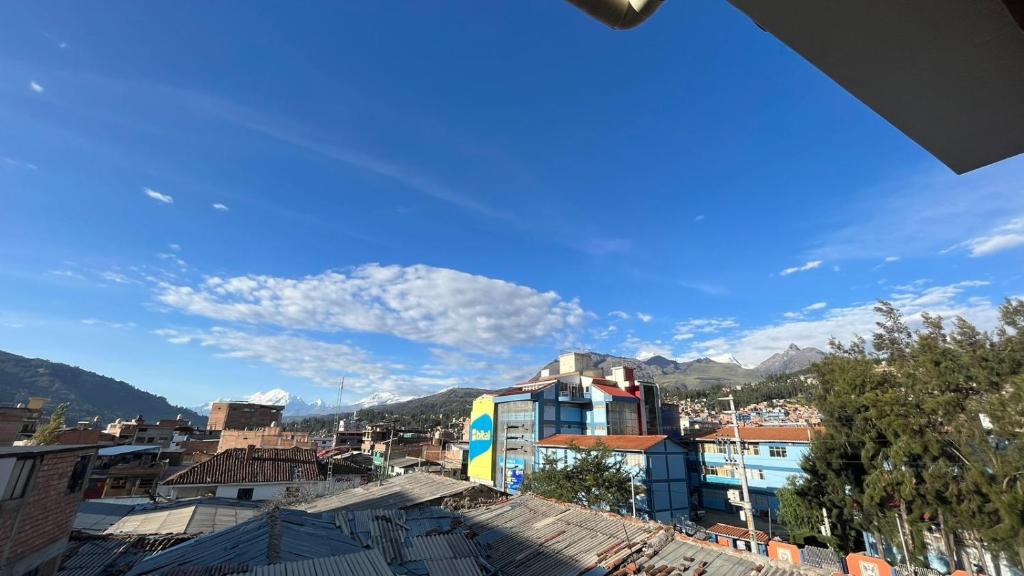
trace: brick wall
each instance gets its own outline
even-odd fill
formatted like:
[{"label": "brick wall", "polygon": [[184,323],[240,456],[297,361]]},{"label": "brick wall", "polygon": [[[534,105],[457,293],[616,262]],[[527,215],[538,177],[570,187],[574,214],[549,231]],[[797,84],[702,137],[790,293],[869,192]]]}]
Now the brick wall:
[{"label": "brick wall", "polygon": [[280,424],[282,413],[282,408],[255,404],[219,403],[213,403],[207,426],[209,430],[223,430],[234,429],[238,430],[262,428],[269,427],[274,423]]},{"label": "brick wall", "polygon": [[75,465],[81,456],[95,454],[96,448],[87,449],[43,454],[41,463],[37,463],[28,492],[20,501],[9,501],[0,503],[0,543],[4,544],[0,552],[0,566],[8,566],[65,539],[69,536],[74,517],[82,497],[82,489],[68,494],[67,485]]},{"label": "brick wall", "polygon": [[245,448],[251,445],[260,448],[290,448],[294,447],[307,448],[313,448],[309,432],[287,432],[275,427],[256,430],[223,430],[218,447],[218,452],[233,448]]}]

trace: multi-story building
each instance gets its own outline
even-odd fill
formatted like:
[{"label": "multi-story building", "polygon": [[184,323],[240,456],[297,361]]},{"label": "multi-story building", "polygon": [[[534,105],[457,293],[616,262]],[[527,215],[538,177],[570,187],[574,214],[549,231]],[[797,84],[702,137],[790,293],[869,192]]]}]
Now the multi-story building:
[{"label": "multi-story building", "polygon": [[9,446],[16,442],[30,439],[36,432],[43,408],[48,401],[46,398],[30,397],[27,403],[0,406],[0,446]]},{"label": "multi-story building", "polygon": [[97,458],[91,470],[85,495],[85,499],[133,495],[147,495],[153,491],[164,467],[160,461],[161,449],[159,445],[116,445],[99,448]]},{"label": "multi-story building", "polygon": [[0,576],[18,576],[28,574],[39,576],[48,576],[56,573],[60,558],[66,546],[96,450],[95,446],[52,445],[54,446],[12,447],[0,447]]},{"label": "multi-story building", "polygon": [[251,446],[258,448],[313,448],[309,432],[285,431],[275,425],[266,428],[247,430],[240,430],[224,429],[221,434],[218,448],[218,452],[234,448],[244,448]]},{"label": "multi-story building", "polygon": [[552,374],[546,369],[535,379],[495,394],[482,396],[474,402],[469,435],[469,477],[513,493],[517,492],[523,475],[534,470],[539,461],[536,454],[537,441],[559,434],[603,436],[658,434],[661,424],[661,398],[656,384],[636,380],[632,367],[613,367],[610,377],[605,377],[603,370],[593,368],[589,354],[568,353],[559,356],[559,374]]},{"label": "multi-story building", "polygon": [[[766,516],[770,507],[772,516],[777,515],[779,505],[776,491],[784,485],[790,476],[803,474],[800,463],[816,430],[810,427],[761,426],[757,427],[740,426],[739,430],[743,448],[743,456],[752,506],[756,513]],[[690,462],[691,493],[701,507],[716,510],[733,511],[735,506],[729,502],[729,491],[740,488],[739,458],[732,427],[725,427],[710,431],[696,431],[686,437]]]},{"label": "multi-story building", "polygon": [[273,425],[280,425],[282,418],[284,405],[266,405],[247,402],[216,402],[212,404],[207,427],[211,430],[222,430],[231,429],[240,430],[262,428],[268,428]]},{"label": "multi-story building", "polygon": [[[612,450],[610,457],[623,462],[625,471],[631,476],[634,487],[633,503],[638,517],[655,520],[664,523],[681,522],[689,519],[689,492],[684,448],[676,441],[664,435],[626,435],[604,436],[558,434],[537,442],[538,458],[543,462],[545,457],[553,457],[559,462],[567,465],[573,463],[578,452],[573,448],[594,448],[600,443]],[[632,514],[632,509],[616,511],[627,514]]]}]

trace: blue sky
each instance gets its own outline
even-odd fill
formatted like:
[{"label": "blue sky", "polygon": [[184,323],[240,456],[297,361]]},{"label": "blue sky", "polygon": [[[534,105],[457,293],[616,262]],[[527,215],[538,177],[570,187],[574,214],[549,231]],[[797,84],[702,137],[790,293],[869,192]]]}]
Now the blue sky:
[{"label": "blue sky", "polygon": [[309,399],[336,395],[325,387],[345,375],[347,400],[382,391],[411,396],[455,385],[497,386],[513,383],[567,347],[644,357],[657,353],[680,359],[731,354],[749,366],[793,342],[806,347],[872,329],[871,302],[889,297],[913,316],[923,311],[962,315],[991,328],[1002,298],[1024,294],[1024,158],[1015,158],[960,178],[725,2],[670,3],[639,30],[612,32],[563,3],[546,0],[498,3],[464,0],[444,4],[352,2],[283,7],[269,3],[184,5],[123,2],[100,10],[78,3],[17,3],[7,7],[0,34],[0,349],[80,365],[189,405],[280,387]]}]

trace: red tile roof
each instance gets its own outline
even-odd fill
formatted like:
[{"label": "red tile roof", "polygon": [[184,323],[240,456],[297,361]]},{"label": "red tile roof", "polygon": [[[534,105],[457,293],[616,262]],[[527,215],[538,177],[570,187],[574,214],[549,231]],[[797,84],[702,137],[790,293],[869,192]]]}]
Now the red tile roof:
[{"label": "red tile roof", "polygon": [[167,479],[164,485],[196,485],[258,483],[324,480],[326,476],[317,458],[315,450],[300,448],[279,449],[273,448],[238,448],[226,450]]},{"label": "red tile roof", "polygon": [[646,451],[668,437],[664,435],[612,435],[606,436],[563,434],[558,434],[536,442],[538,446],[567,447],[571,444],[584,448],[593,448],[600,442],[614,450],[623,450]]},{"label": "red tile roof", "polygon": [[636,400],[638,400],[636,397],[616,386],[612,386],[593,383],[592,386],[597,388],[608,395]]},{"label": "red tile roof", "polygon": [[[708,532],[718,535],[722,535],[732,538],[737,538],[749,541],[750,537],[750,533],[748,529],[718,523],[707,529]],[[755,530],[755,537],[759,543],[768,543],[770,540],[767,534],[763,532]]]},{"label": "red tile roof", "polygon": [[[804,427],[767,427],[741,426],[739,429],[741,440],[751,442],[761,441],[794,442],[809,442],[812,436],[820,431],[820,428]],[[693,436],[694,440],[703,441],[734,440],[734,431],[730,426],[714,430],[700,432]]]}]

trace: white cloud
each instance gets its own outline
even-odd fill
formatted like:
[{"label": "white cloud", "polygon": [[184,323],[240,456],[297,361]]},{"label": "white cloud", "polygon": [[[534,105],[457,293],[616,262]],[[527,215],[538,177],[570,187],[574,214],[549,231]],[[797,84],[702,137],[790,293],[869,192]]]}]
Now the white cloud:
[{"label": "white cloud", "polygon": [[673,357],[673,351],[671,346],[659,340],[651,341],[642,340],[634,335],[629,333],[623,343],[624,355],[635,358],[639,360],[646,360],[654,356],[662,356],[668,358]]},{"label": "white cloud", "polygon": [[81,319],[81,323],[92,326],[99,326],[114,329],[132,329],[137,325],[133,322],[114,322],[96,319],[94,318]]},{"label": "white cloud", "polygon": [[157,295],[160,302],[188,313],[216,319],[324,332],[349,331],[389,334],[413,341],[445,345],[472,351],[506,352],[511,347],[544,341],[565,341],[574,337],[590,314],[584,311],[576,300],[565,300],[553,292],[540,292],[529,287],[449,269],[421,265],[405,266],[366,264],[345,273],[333,271],[297,279],[252,275],[225,279],[213,277],[196,286],[161,285]]},{"label": "white cloud", "polygon": [[738,327],[739,325],[734,318],[696,318],[680,322],[675,325],[673,339],[677,341],[691,339],[697,334],[712,334],[724,330],[728,330]]},{"label": "white cloud", "polygon": [[222,203],[214,203],[211,207],[218,211],[225,212],[229,211],[229,207]]},{"label": "white cloud", "polygon": [[992,229],[988,235],[979,236],[963,242],[955,247],[964,248],[970,251],[970,257],[978,257],[990,255],[994,253],[1024,245],[1024,217],[1016,218],[1005,224]]},{"label": "white cloud", "polygon": [[168,245],[168,249],[173,252],[178,252],[181,250],[181,246],[176,243],[172,243]]},{"label": "white cloud", "polygon": [[837,222],[849,222],[847,226],[829,227],[832,231],[807,254],[809,258],[829,261],[851,259],[882,259],[898,250],[901,257],[929,256],[946,247],[960,243],[963,239],[984,235],[1009,215],[1024,215],[1024,158],[1016,158],[967,174],[958,176],[943,168],[918,171],[905,178],[877,184],[864,191],[851,191],[847,201],[836,208],[837,213],[824,215]]},{"label": "white cloud", "polygon": [[804,311],[812,311],[819,310],[823,309],[827,307],[827,302],[817,302],[804,307]]},{"label": "white cloud", "polygon": [[80,279],[84,279],[83,275],[75,271],[67,269],[58,269],[49,271],[49,274],[57,276]]},{"label": "white cloud", "polygon": [[784,314],[783,312],[783,317],[789,319],[793,319],[802,318],[803,314],[800,312],[785,312]]},{"label": "white cloud", "polygon": [[884,262],[887,263],[895,262],[900,260],[901,258],[898,256],[888,256],[884,258]]},{"label": "white cloud", "polygon": [[121,273],[114,271],[105,271],[100,274],[103,279],[113,282],[121,284],[128,284],[132,281],[125,275]]},{"label": "white cloud", "polygon": [[616,310],[608,313],[608,316],[617,318],[623,320],[629,319],[630,315],[623,311]]},{"label": "white cloud", "polygon": [[344,375],[346,394],[351,392],[358,396],[383,391],[406,395],[424,395],[450,386],[498,386],[525,379],[533,373],[520,367],[514,367],[487,362],[488,370],[485,374],[476,373],[483,365],[464,356],[446,356],[440,351],[430,351],[443,362],[441,366],[428,365],[414,371],[400,364],[384,362],[373,358],[369,352],[351,344],[316,341],[290,334],[264,335],[223,327],[215,327],[208,330],[161,329],[155,332],[172,344],[183,345],[193,344],[218,350],[218,355],[226,358],[256,361],[275,367],[285,374],[306,379],[318,385],[334,388]]},{"label": "white cloud", "polygon": [[787,268],[781,271],[780,274],[782,276],[786,276],[790,275],[794,273],[812,270],[818,268],[823,262],[819,260],[813,260],[806,263],[800,266]]},{"label": "white cloud", "polygon": [[173,197],[162,193],[147,187],[144,187],[143,190],[144,194],[150,198],[165,204],[169,204],[173,203]]},{"label": "white cloud", "polygon": [[645,323],[646,323],[650,322],[653,318],[653,316],[649,314],[638,312],[636,315],[638,319]]},{"label": "white cloud", "polygon": [[702,215],[697,215],[694,219],[695,222],[699,222],[705,219],[705,215],[701,214]]},{"label": "white cloud", "polygon": [[38,170],[38,166],[33,163],[10,157],[2,156],[0,159],[0,164],[13,168],[20,168],[34,171]]},{"label": "white cloud", "polygon": [[189,266],[186,261],[174,253],[160,253],[156,255],[161,259],[172,262],[177,265],[179,269],[183,270],[187,270]]},{"label": "white cloud", "polygon": [[[705,356],[732,353],[745,365],[754,365],[793,342],[802,347],[813,346],[825,350],[831,336],[847,342],[856,335],[870,339],[878,319],[873,309],[875,302],[867,302],[838,308],[831,308],[820,318],[804,319],[797,313],[787,316],[787,321],[746,330],[713,340],[694,343],[686,357]],[[996,325],[998,318],[998,305],[983,297],[968,296],[966,292],[971,289],[987,285],[986,281],[973,280],[942,286],[927,287],[920,282],[886,298],[903,311],[911,327],[920,327],[922,311],[949,319],[960,314],[983,329],[989,329]]]},{"label": "white cloud", "polygon": [[36,93],[43,93],[45,90],[43,86],[38,83],[34,81],[30,81],[29,86],[32,91]]}]

